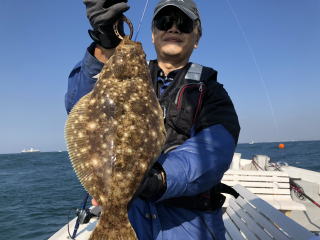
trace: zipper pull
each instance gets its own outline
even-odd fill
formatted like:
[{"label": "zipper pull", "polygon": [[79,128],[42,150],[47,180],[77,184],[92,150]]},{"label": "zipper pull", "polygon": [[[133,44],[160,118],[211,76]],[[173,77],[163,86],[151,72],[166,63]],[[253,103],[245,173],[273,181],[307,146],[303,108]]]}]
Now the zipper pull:
[{"label": "zipper pull", "polygon": [[166,108],[167,107],[163,106],[163,119],[167,118],[166,117]]},{"label": "zipper pull", "polygon": [[201,83],[199,87],[199,91],[200,93],[203,92],[203,85],[205,84]]}]

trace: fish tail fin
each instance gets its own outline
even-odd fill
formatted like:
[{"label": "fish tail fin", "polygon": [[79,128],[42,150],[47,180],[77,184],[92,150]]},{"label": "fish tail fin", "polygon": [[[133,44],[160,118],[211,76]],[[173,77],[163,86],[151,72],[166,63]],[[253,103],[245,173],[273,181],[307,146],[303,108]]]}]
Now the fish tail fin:
[{"label": "fish tail fin", "polygon": [[[130,223],[127,214],[121,216],[117,215],[118,216],[112,216],[102,213],[100,217],[99,221],[91,235],[89,239],[90,240],[134,240],[138,239],[135,232]],[[122,218],[120,222],[118,218]]]}]

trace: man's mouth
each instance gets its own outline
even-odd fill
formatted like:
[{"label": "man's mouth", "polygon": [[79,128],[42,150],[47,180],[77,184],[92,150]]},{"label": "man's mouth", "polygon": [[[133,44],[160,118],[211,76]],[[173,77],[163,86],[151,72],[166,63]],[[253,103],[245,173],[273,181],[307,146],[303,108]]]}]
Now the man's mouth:
[{"label": "man's mouth", "polygon": [[167,42],[182,42],[182,40],[178,38],[172,37],[167,37],[169,38],[165,38],[164,41]]}]

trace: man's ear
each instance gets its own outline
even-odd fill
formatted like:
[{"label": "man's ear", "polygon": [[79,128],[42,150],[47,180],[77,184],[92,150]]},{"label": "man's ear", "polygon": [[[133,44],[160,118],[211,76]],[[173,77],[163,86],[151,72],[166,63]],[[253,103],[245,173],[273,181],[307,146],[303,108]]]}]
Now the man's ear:
[{"label": "man's ear", "polygon": [[194,44],[194,49],[198,48],[200,39],[200,36],[198,32],[197,32],[196,36],[196,40]]},{"label": "man's ear", "polygon": [[194,49],[198,48],[199,44],[199,40],[198,38],[194,45]]},{"label": "man's ear", "polygon": [[154,45],[154,33],[152,31],[152,42]]}]

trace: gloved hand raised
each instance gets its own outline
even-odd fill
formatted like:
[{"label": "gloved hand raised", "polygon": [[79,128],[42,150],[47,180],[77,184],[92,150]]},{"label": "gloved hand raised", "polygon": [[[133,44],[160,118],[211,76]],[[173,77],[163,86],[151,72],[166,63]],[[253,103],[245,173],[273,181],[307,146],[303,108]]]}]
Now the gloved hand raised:
[{"label": "gloved hand raised", "polygon": [[[113,25],[123,13],[129,9],[129,7],[126,0],[83,0],[86,7],[87,16],[93,29],[94,30],[89,30],[89,34],[92,39],[98,44],[107,49],[114,48],[119,44],[120,40],[115,34],[113,29]],[[119,23],[119,30],[120,34],[123,34],[123,23]]]}]

